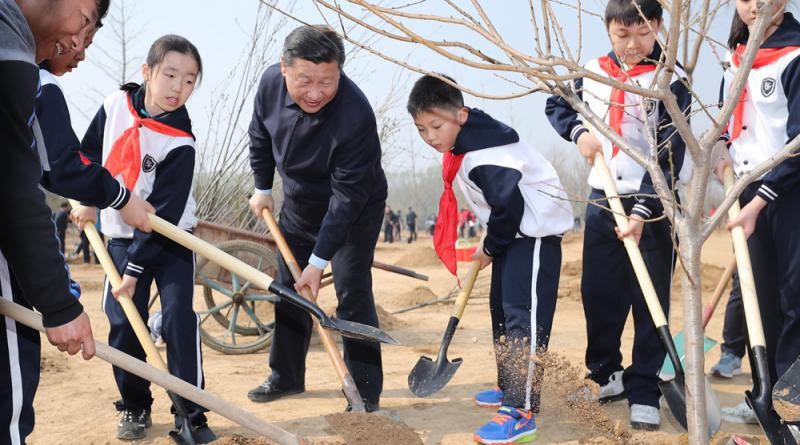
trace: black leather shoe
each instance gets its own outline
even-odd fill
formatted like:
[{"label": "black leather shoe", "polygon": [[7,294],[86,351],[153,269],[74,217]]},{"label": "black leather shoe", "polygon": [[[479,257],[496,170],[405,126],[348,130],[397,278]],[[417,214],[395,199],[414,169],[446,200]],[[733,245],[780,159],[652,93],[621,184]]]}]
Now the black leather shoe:
[{"label": "black leather shoe", "polygon": [[304,388],[296,389],[282,389],[275,387],[271,382],[267,381],[261,385],[247,392],[248,397],[252,402],[262,403],[272,401],[287,396],[297,394],[304,392]]}]

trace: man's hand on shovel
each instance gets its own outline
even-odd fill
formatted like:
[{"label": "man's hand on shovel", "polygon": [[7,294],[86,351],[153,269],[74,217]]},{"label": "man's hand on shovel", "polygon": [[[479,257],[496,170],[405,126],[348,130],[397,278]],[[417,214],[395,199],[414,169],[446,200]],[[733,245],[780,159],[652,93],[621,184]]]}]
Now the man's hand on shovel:
[{"label": "man's hand on shovel", "polygon": [[125,274],[122,278],[121,284],[117,287],[112,287],[112,294],[118,301],[121,296],[126,296],[134,295],[136,286],[138,279],[135,277]]},{"label": "man's hand on shovel", "polygon": [[631,235],[638,245],[639,244],[642,234],[645,222],[641,216],[637,214],[633,213],[628,217],[628,223],[627,228],[621,231],[619,227],[615,227],[615,231],[619,239],[622,240]]},{"label": "man's hand on shovel", "polygon": [[305,267],[302,273],[300,279],[296,281],[294,287],[297,292],[301,292],[304,287],[308,286],[315,300],[316,300],[320,286],[323,270],[310,264]]},{"label": "man's hand on shovel", "polygon": [[485,253],[483,249],[483,243],[481,243],[471,257],[471,261],[475,261],[480,263],[479,270],[482,270],[492,262],[493,258]]},{"label": "man's hand on shovel", "polygon": [[95,354],[95,348],[94,339],[90,322],[88,315],[83,311],[78,317],[69,322],[59,326],[45,328],[45,330],[48,340],[52,345],[57,347],[62,352],[66,352],[74,356],[77,352],[82,351],[82,355],[85,360],[91,359]]}]

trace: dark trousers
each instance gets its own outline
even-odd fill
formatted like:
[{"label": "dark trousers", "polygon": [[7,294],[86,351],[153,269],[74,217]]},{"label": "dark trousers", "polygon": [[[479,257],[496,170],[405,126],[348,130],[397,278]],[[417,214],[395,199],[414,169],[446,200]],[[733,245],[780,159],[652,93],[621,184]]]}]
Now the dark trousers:
[{"label": "dark trousers", "polygon": [[490,298],[490,308],[498,374],[498,385],[503,391],[503,405],[539,412],[540,404],[541,381],[544,369],[536,365],[531,358],[532,346],[538,351],[547,350],[556,304],[561,263],[561,236],[550,236],[542,238],[516,238],[504,253],[493,258]]},{"label": "dark trousers", "polygon": [[391,223],[387,223],[385,224],[384,225],[384,242],[391,243],[394,241],[394,227]]},{"label": "dark trousers", "polygon": [[723,342],[721,345],[721,351],[732,354],[740,358],[744,357],[747,344],[747,335],[742,298],[741,289],[739,284],[738,273],[734,273],[732,277],[732,289],[728,301],[726,305],[723,329]]},{"label": "dark trousers", "polygon": [[413,224],[408,224],[408,228],[409,234],[408,243],[410,243],[417,240],[416,225],[415,223],[411,223]]},{"label": "dark trousers", "polygon": [[[0,316],[4,326],[0,335],[0,445],[25,444],[26,437],[30,435],[34,427],[34,416],[33,401],[39,383],[41,351],[39,332],[20,323],[9,317]],[[13,301],[30,309],[30,304],[22,297],[22,293],[11,275],[7,262],[0,251],[0,298]]]},{"label": "dark trousers", "polygon": [[[135,291],[132,297],[139,314],[146,323],[148,319],[148,306],[151,285],[154,280],[160,294],[161,311],[163,319],[162,334],[167,346],[167,361],[170,374],[200,388],[204,388],[204,382],[199,334],[199,319],[192,306],[194,287],[194,254],[189,250],[160,236],[152,241],[161,245],[162,249],[157,263],[145,269],[137,282]],[[103,306],[110,323],[109,345],[145,361],[145,353],[120,305],[112,295],[108,280],[106,280]],[[150,389],[150,382],[117,367],[113,367],[114,377],[122,399],[117,402],[117,409],[150,409],[153,400]],[[124,273],[128,260],[128,249],[131,239],[110,239],[108,243],[109,252],[120,274]],[[184,399],[183,403],[193,424],[200,424],[206,421],[204,413],[206,409],[190,401]]]},{"label": "dark trousers", "polygon": [[[380,232],[383,206],[377,211],[365,211],[354,223],[343,246],[336,253],[331,260],[334,284],[338,301],[336,313],[338,318],[378,327],[378,320],[372,290],[372,280],[371,269],[374,256],[374,249]],[[305,388],[305,365],[312,329],[312,322],[308,313],[286,302],[278,301],[275,305],[275,327],[269,357],[271,372],[269,380],[277,388],[289,390]],[[366,342],[343,337],[343,356],[360,394],[369,404],[377,404],[383,387],[382,362],[380,344],[375,342]],[[305,267],[316,242],[315,237],[290,222],[298,220],[299,216],[292,214],[284,207],[281,212],[280,228],[301,268]],[[295,282],[281,257],[277,281],[290,287]]]},{"label": "dark trousers", "polygon": [[[765,337],[769,364],[770,377],[772,384],[785,373],[800,355],[800,256],[797,251],[800,243],[800,189],[796,187],[783,193],[760,212],[755,229],[748,242]],[[748,186],[740,199],[742,206],[751,200],[761,182]]]},{"label": "dark trousers", "polygon": [[[601,385],[606,384],[611,374],[622,369],[621,337],[628,315],[632,310],[634,321],[634,339],[631,365],[624,370],[623,383],[629,404],[640,404],[659,407],[658,372],[664,362],[665,354],[630,261],[622,242],[616,236],[613,215],[608,211],[590,203],[587,207],[583,253],[583,270],[581,287],[588,341],[585,360],[590,373],[590,378]],[[665,314],[669,312],[669,298],[674,254],[668,220],[645,223],[639,247]],[[607,209],[608,205],[604,192],[594,189],[589,198]],[[622,198],[623,206],[628,214],[635,203],[634,198]]]},{"label": "dark trousers", "polygon": [[80,236],[80,240],[78,248],[74,252],[75,255],[82,252],[83,256],[83,263],[91,263],[91,255],[89,247],[89,242],[85,232],[81,231]]}]

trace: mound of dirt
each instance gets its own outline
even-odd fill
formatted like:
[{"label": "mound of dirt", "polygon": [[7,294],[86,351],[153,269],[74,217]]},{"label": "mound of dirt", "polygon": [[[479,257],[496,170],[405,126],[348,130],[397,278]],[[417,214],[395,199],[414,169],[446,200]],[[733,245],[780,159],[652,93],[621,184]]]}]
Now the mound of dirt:
[{"label": "mound of dirt", "polygon": [[439,297],[431,291],[431,289],[426,286],[418,286],[413,289],[405,292],[391,299],[393,304],[399,307],[406,307],[435,300]]},{"label": "mound of dirt", "polygon": [[380,305],[376,305],[376,308],[381,329],[392,329],[400,327],[406,326],[405,322],[387,311],[382,307]]},{"label": "mound of dirt", "polygon": [[428,267],[437,266],[441,264],[440,260],[434,249],[426,246],[416,249],[404,255],[398,260],[394,264],[398,266],[411,268],[420,267]]},{"label": "mound of dirt", "polygon": [[222,437],[212,443],[215,445],[274,445],[275,443],[266,439],[260,438],[249,438],[235,434],[232,436],[226,437]]},{"label": "mound of dirt", "polygon": [[348,445],[423,445],[423,441],[417,433],[406,425],[395,421],[385,416],[380,415],[349,412],[351,413],[338,413],[325,416],[327,420],[345,440]]}]

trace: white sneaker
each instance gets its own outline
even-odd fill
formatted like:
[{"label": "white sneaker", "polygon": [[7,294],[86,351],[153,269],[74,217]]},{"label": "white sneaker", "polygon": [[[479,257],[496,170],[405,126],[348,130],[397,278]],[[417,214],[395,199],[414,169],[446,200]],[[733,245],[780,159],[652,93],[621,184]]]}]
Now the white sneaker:
[{"label": "white sneaker", "polygon": [[598,398],[599,403],[603,404],[619,400],[624,398],[624,388],[622,380],[623,371],[617,371],[610,375],[608,383],[600,387]]},{"label": "white sneaker", "polygon": [[658,429],[660,424],[660,413],[658,408],[652,406],[637,404],[630,405],[630,425],[633,429],[642,430],[653,431]]},{"label": "white sneaker", "polygon": [[729,422],[743,424],[757,424],[758,422],[756,415],[748,405],[746,401],[744,401],[733,407],[724,407],[721,411],[723,420]]}]

